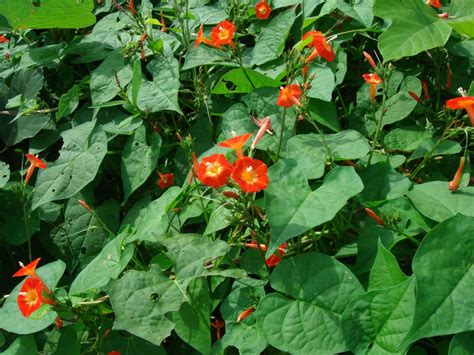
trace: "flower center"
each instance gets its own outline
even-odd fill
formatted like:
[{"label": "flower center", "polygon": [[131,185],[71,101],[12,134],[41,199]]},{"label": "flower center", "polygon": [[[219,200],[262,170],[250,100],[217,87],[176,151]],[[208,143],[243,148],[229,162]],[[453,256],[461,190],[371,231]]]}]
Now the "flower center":
[{"label": "flower center", "polygon": [[208,163],[210,162],[206,163],[206,173],[208,176],[212,176],[214,177],[220,175],[222,171],[222,166],[216,162],[212,163]]},{"label": "flower center", "polygon": [[229,36],[229,31],[225,28],[221,26],[219,27],[219,31],[218,35],[219,39],[224,40],[228,38]]},{"label": "flower center", "polygon": [[253,168],[252,166],[248,166],[242,173],[242,179],[248,183],[251,183],[255,181],[256,177],[256,172]]},{"label": "flower center", "polygon": [[30,306],[36,305],[38,303],[39,299],[39,295],[37,290],[35,289],[29,289],[26,293],[25,298],[25,302]]}]

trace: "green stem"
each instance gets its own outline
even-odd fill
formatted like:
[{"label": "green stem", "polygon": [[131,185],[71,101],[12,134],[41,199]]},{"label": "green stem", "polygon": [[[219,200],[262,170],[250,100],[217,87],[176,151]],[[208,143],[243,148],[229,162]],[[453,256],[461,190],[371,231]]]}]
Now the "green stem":
[{"label": "green stem", "polygon": [[[374,137],[372,144],[370,153],[367,165],[368,167],[371,163],[371,162],[375,149],[375,147],[377,143],[379,134],[381,130],[383,119],[385,112],[386,98],[387,100],[386,89],[387,85],[385,79],[384,82],[383,89],[384,89],[381,109],[381,113],[378,121]],[[376,113],[374,113],[374,117],[376,117]]]},{"label": "green stem", "polygon": [[286,109],[284,106],[281,118],[281,125],[280,130],[281,128],[280,134],[278,147],[277,154],[277,161],[279,158],[282,145],[285,127]]},{"label": "green stem", "polygon": [[246,72],[246,71],[243,65],[242,59],[239,52],[238,56],[238,60],[237,61],[244,74],[246,78],[249,82],[253,89],[254,91],[256,88],[251,79]]}]

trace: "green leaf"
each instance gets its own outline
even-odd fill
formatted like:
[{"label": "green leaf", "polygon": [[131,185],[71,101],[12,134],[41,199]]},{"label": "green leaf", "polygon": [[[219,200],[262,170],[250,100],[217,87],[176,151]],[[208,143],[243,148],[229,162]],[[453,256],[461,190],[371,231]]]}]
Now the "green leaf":
[{"label": "green leaf", "polygon": [[470,0],[453,0],[450,5],[449,10],[449,18],[447,21],[448,24],[456,30],[460,34],[474,38],[474,8]]},{"label": "green leaf", "polygon": [[[414,280],[411,278],[393,287],[374,290],[354,298],[350,305],[345,310],[342,321],[345,338],[351,350],[357,354],[371,354],[375,355],[386,354],[404,354],[404,349],[399,349],[400,344],[404,337],[408,332],[412,323],[415,304]],[[370,344],[374,344],[373,345],[369,351]]]},{"label": "green leaf", "polygon": [[449,355],[472,355],[474,352],[474,332],[467,332],[463,333],[457,334],[452,338],[449,348]]},{"label": "green leaf", "polygon": [[107,243],[102,250],[79,274],[74,280],[71,285],[69,292],[70,295],[78,295],[95,289],[99,289],[107,285],[112,278],[117,278],[127,265],[133,255],[133,246],[129,245],[124,248],[124,242],[128,232],[126,230]]},{"label": "green leaf", "polygon": [[352,130],[345,130],[335,134],[326,134],[323,136],[316,134],[300,134],[295,136],[288,141],[288,151],[286,157],[296,159],[299,166],[304,172],[308,179],[316,179],[323,175],[326,161],[330,156],[332,160],[351,160],[361,158],[367,155],[370,149],[367,139],[359,132]]},{"label": "green leaf", "polygon": [[[25,318],[21,313],[18,307],[17,300],[19,291],[24,281],[22,281],[13,289],[0,310],[0,328],[12,333],[21,334],[31,334],[44,329],[54,322],[57,315],[54,311],[49,312],[41,319]],[[65,264],[60,260],[58,260],[36,269],[37,274],[38,274],[50,290],[54,290],[56,286],[63,274],[65,269]]]},{"label": "green leaf", "polygon": [[94,128],[95,122],[91,121],[80,125],[61,133],[63,140],[63,146],[59,152],[60,156],[54,163],[48,163],[47,168],[38,174],[32,205],[33,210],[45,203],[71,197],[77,193],[94,179],[99,169],[101,163],[107,151],[107,138],[105,133],[101,127]]},{"label": "green leaf", "polygon": [[336,107],[334,103],[324,101],[315,99],[308,99],[309,103],[307,107],[308,111],[310,114],[308,118],[317,122],[329,128],[333,131],[338,132],[341,130],[338,118]]},{"label": "green leaf", "polygon": [[267,206],[267,215],[271,232],[271,240],[267,253],[267,257],[273,254],[282,243],[308,230],[331,220],[346,204],[351,197],[362,191],[363,187],[362,182],[352,167],[336,167],[328,173],[321,187],[312,192],[309,186],[306,177],[300,173],[295,160],[291,159],[281,160],[269,169],[268,173],[270,182],[269,186],[265,193],[265,206]]},{"label": "green leaf", "polygon": [[[151,134],[148,138],[145,126],[141,125],[127,141],[123,150],[122,154],[121,173],[124,190],[124,200],[126,201],[133,192],[145,182],[150,175],[155,170],[159,155],[162,141],[161,137],[156,134]],[[149,141],[149,145],[147,141],[147,137]]]},{"label": "green leaf", "polygon": [[38,113],[23,115],[11,121],[8,116],[0,118],[0,137],[4,142],[7,145],[11,146],[19,143],[28,138],[36,136],[41,130],[47,126],[50,121],[50,115]]},{"label": "green leaf", "polygon": [[324,254],[314,253],[304,253],[291,258],[282,260],[274,270],[270,280],[273,289],[279,293],[270,293],[261,300],[256,311],[258,328],[270,344],[280,350],[295,353],[302,353],[333,354],[348,350],[342,331],[342,314],[352,299],[363,293],[363,289],[355,276],[341,263]]},{"label": "green leaf", "polygon": [[252,50],[252,54],[250,64],[251,66],[264,64],[279,57],[283,52],[286,40],[295,19],[295,9],[293,7],[287,11],[283,12],[272,19],[268,25],[264,27],[261,33],[256,40],[255,46]]},{"label": "green leaf", "polygon": [[332,98],[332,93],[336,86],[335,81],[335,77],[331,69],[325,65],[318,64],[314,65],[311,65],[308,75],[314,75],[314,80],[311,81],[311,86],[306,95],[311,98],[318,99],[328,102],[331,102]]},{"label": "green leaf", "polygon": [[378,163],[371,165],[360,172],[360,177],[364,185],[364,189],[361,195],[367,201],[377,201],[394,199],[405,195],[411,187],[411,181],[406,177],[398,173],[392,168],[388,161]]},{"label": "green leaf", "polygon": [[[388,99],[384,108],[385,112],[383,119],[382,126],[396,122],[397,122],[407,117],[413,110],[416,107],[417,103],[408,93],[410,91],[418,95],[421,95],[421,83],[419,79],[413,76],[408,76],[401,83],[399,91]],[[382,113],[382,107],[377,111],[376,116],[380,117]]]},{"label": "green leaf", "polygon": [[230,61],[230,53],[219,49],[209,47],[205,45],[201,44],[196,48],[190,48],[186,55],[185,62],[181,70],[186,70],[194,68],[199,66],[212,64],[216,65],[229,66],[233,66],[237,67],[239,65]]},{"label": "green leaf", "polygon": [[413,188],[407,195],[415,206],[422,214],[431,219],[440,222],[452,217],[458,213],[468,216],[474,217],[474,205],[472,199],[474,192],[474,187],[460,187],[455,193],[448,190],[448,182],[436,181],[432,181],[424,184],[416,185]]},{"label": "green leaf", "polygon": [[56,117],[57,120],[61,118],[70,115],[78,107],[79,101],[80,89],[79,85],[74,85],[68,92],[62,95],[59,101],[58,110]]},{"label": "green leaf", "polygon": [[395,150],[408,151],[413,151],[418,148],[421,142],[428,138],[431,138],[432,136],[431,132],[427,130],[417,126],[407,126],[405,127],[397,128],[390,130],[387,134],[384,139],[384,144],[387,149]]},{"label": "green leaf", "polygon": [[175,324],[175,331],[181,339],[203,354],[207,354],[211,352],[211,337],[210,326],[211,310],[209,286],[204,278],[194,279],[188,286],[187,291],[187,296],[189,301],[182,304],[179,310],[171,314],[171,319]]},{"label": "green leaf", "polygon": [[389,250],[384,247],[383,243],[378,239],[378,251],[371,270],[369,278],[369,290],[388,288],[399,284],[407,280],[407,276],[400,270],[397,260],[393,254]]},{"label": "green leaf", "polygon": [[115,314],[115,318],[113,329],[118,330],[125,330],[156,345],[160,345],[163,340],[170,335],[174,327],[174,323],[167,318],[166,314],[173,311],[177,311],[185,300],[185,296],[177,284],[161,273],[158,266],[153,265],[149,271],[137,271],[133,270],[128,272],[121,278],[110,283],[106,290],[110,297],[112,308]]},{"label": "green leaf", "polygon": [[143,79],[137,99],[137,104],[140,109],[146,112],[157,112],[165,110],[174,111],[181,114],[182,112],[178,103],[178,92],[180,87],[179,74],[179,62],[174,58],[169,59],[163,55],[151,61],[146,67],[153,77],[153,82]]},{"label": "green leaf", "polygon": [[18,30],[30,28],[40,29],[47,28],[78,28],[87,27],[95,23],[95,18],[92,12],[94,5],[93,0],[52,0],[30,1],[3,0],[0,4],[0,13],[6,17],[11,27]]},{"label": "green leaf", "polygon": [[437,144],[437,139],[433,138],[429,138],[422,141],[416,149],[409,158],[409,160],[414,160],[428,155],[432,156],[439,155],[445,155],[456,154],[460,153],[462,149],[461,145],[457,142],[449,140],[444,140]]},{"label": "green leaf", "polygon": [[132,79],[133,75],[133,71],[130,65],[125,63],[124,57],[120,50],[117,49],[108,55],[104,61],[95,69],[92,72],[90,80],[90,89],[92,104],[96,106],[106,103],[113,99]]},{"label": "green leaf", "polygon": [[94,209],[95,215],[93,215],[82,206],[79,202],[80,198],[86,200],[87,203],[93,204],[82,196],[75,196],[75,198],[71,198],[68,202],[64,216],[64,224],[53,230],[48,238],[46,243],[54,243],[50,248],[52,254],[66,262],[68,270],[72,272],[78,269],[81,270],[87,265],[100,253],[110,236],[109,232],[104,228],[103,223],[110,229],[114,230],[117,226],[119,217],[119,207],[117,202],[113,200],[106,201],[99,207]]},{"label": "green leaf", "polygon": [[426,50],[442,46],[447,42],[451,32],[451,27],[442,19],[438,18],[435,11],[421,1],[405,0],[376,0],[374,6],[374,14],[385,19],[390,19],[392,23],[380,36],[378,45],[385,62],[415,55]]},{"label": "green leaf", "polygon": [[282,83],[250,69],[245,69],[245,73],[241,68],[235,68],[222,75],[212,91],[213,94],[225,94],[248,93],[252,91],[256,88],[265,87],[279,87]]},{"label": "green leaf", "polygon": [[2,188],[6,185],[10,178],[10,170],[9,165],[2,161],[0,161],[0,188]]},{"label": "green leaf", "polygon": [[16,338],[8,348],[4,351],[0,353],[2,355],[15,355],[19,354],[24,355],[37,355],[38,351],[34,337],[31,335],[26,336],[21,336]]},{"label": "green leaf", "polygon": [[470,295],[474,286],[474,276],[472,271],[474,262],[474,241],[471,236],[474,228],[474,218],[458,214],[438,225],[427,234],[416,253],[413,262],[413,272],[417,281],[417,292],[415,312],[412,327],[403,344],[407,345],[421,338],[450,334],[474,330],[474,320],[472,313],[474,302]]}]

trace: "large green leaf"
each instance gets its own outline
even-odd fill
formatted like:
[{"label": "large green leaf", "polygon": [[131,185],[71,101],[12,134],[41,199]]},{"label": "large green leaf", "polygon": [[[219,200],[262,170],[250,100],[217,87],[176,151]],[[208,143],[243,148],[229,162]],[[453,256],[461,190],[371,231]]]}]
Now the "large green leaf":
[{"label": "large green leaf", "polygon": [[250,65],[260,65],[278,58],[284,50],[286,39],[295,20],[295,12],[294,8],[292,8],[285,12],[284,12],[273,18],[269,24],[265,26],[258,38],[252,51]]},{"label": "large green leaf", "polygon": [[449,348],[449,355],[472,355],[474,352],[474,332],[467,332],[463,333],[457,334],[452,338]]},{"label": "large green leaf", "polygon": [[259,329],[270,344],[280,350],[295,353],[302,353],[332,354],[348,350],[342,331],[341,319],[344,311],[352,299],[363,293],[363,289],[355,276],[341,263],[326,255],[317,253],[305,253],[282,261],[272,273],[270,281],[272,286],[278,293],[270,293],[261,300],[257,308],[257,324]]},{"label": "large green leaf", "polygon": [[5,117],[0,118],[0,137],[6,145],[11,146],[21,142],[26,139],[36,136],[42,129],[46,127],[51,118],[48,114],[33,113],[29,115],[24,115],[12,120],[11,118]]},{"label": "large green leaf", "polygon": [[[404,349],[399,349],[401,342],[410,329],[413,318],[415,303],[414,279],[411,278],[395,286],[371,291],[366,294],[354,298],[350,305],[345,310],[342,321],[345,338],[351,350],[357,354],[371,354],[375,355],[388,354],[405,354]],[[369,350],[370,344],[374,345]]]},{"label": "large green leaf", "polygon": [[120,50],[117,49],[108,55],[104,61],[91,73],[90,86],[91,97],[93,105],[100,105],[106,103],[114,98],[119,92],[125,88],[128,83],[132,80],[133,72],[131,65],[126,63],[123,55]]},{"label": "large green leaf", "polygon": [[127,234],[127,230],[126,230],[107,243],[102,250],[79,274],[72,283],[69,291],[70,295],[76,295],[104,287],[113,278],[117,278],[127,265],[133,255],[133,247],[129,245],[125,247],[124,245]]},{"label": "large green leaf", "polygon": [[248,93],[252,91],[253,89],[263,87],[279,87],[282,83],[250,69],[245,69],[245,73],[242,68],[237,68],[231,70],[223,75],[216,84],[212,91],[213,94],[225,94]]},{"label": "large green leaf", "polygon": [[410,180],[406,177],[398,173],[392,168],[388,160],[384,162],[379,162],[368,167],[362,171],[359,174],[364,184],[364,189],[361,194],[364,199],[368,201],[375,201],[395,199],[406,194],[411,186]]},{"label": "large green leaf", "polygon": [[332,101],[332,93],[336,86],[335,81],[335,77],[331,69],[325,65],[317,64],[311,66],[308,75],[314,75],[314,78],[311,82],[311,86],[307,93],[308,97],[322,100],[328,102]]},{"label": "large green leaf", "polygon": [[[180,87],[179,74],[179,62],[174,58],[168,58],[164,56],[160,56],[149,63],[147,67],[153,78],[153,82],[143,79],[137,99],[137,104],[140,109],[146,112],[156,112],[166,110],[174,111],[182,114],[182,112],[178,103],[178,91]],[[130,87],[130,92],[133,89]]]},{"label": "large green leaf", "polygon": [[0,353],[0,355],[19,355],[17,354],[26,355],[34,355],[38,354],[38,350],[35,341],[34,337],[32,335],[23,336],[17,337],[9,347],[4,351]]},{"label": "large green leaf", "polygon": [[389,250],[384,247],[383,243],[378,239],[378,251],[371,270],[369,278],[369,290],[380,289],[395,286],[407,280],[407,276],[400,270],[398,263],[394,255]]},{"label": "large green leaf", "polygon": [[474,307],[474,301],[471,295],[474,288],[474,275],[473,271],[474,259],[474,240],[471,235],[474,228],[474,218],[459,214],[439,224],[426,235],[413,260],[413,270],[417,283],[417,291],[416,304],[413,323],[410,331],[403,343],[408,344],[421,338],[452,334],[467,331],[474,330],[474,319],[471,314]]},{"label": "large green leaf", "polygon": [[427,130],[417,126],[409,126],[392,129],[384,138],[384,144],[386,148],[395,150],[408,151],[413,151],[419,146],[421,142],[428,138],[432,138],[432,133]]},{"label": "large green leaf", "polygon": [[448,24],[454,28],[458,33],[474,38],[474,7],[471,0],[453,0],[449,8],[449,15]]},{"label": "large green leaf", "polygon": [[95,18],[92,12],[94,5],[94,0],[52,0],[30,1],[3,0],[0,4],[0,13],[6,17],[11,27],[18,30],[30,28],[80,28],[89,26],[95,23]]},{"label": "large green leaf", "polygon": [[105,133],[101,127],[94,129],[95,121],[90,121],[66,131],[61,134],[63,138],[63,148],[59,151],[60,155],[54,163],[48,163],[47,169],[39,173],[33,198],[32,210],[48,202],[67,198],[71,197],[77,193],[94,179],[99,169],[101,163],[107,151],[107,138]]},{"label": "large green leaf", "polygon": [[412,190],[407,195],[418,210],[425,216],[438,222],[441,222],[459,213],[469,216],[474,217],[474,204],[472,198],[474,191],[474,187],[461,187],[455,192],[451,192],[448,188],[448,182],[436,181],[430,182],[414,186]]},{"label": "large green leaf", "polygon": [[145,126],[140,126],[135,132],[127,141],[123,150],[122,155],[121,173],[124,190],[124,200],[126,201],[131,194],[146,181],[155,168],[158,160],[162,141],[160,136],[156,134],[152,134],[148,138]]},{"label": "large green leaf", "polygon": [[269,173],[270,184],[265,193],[265,204],[267,208],[267,215],[271,231],[271,239],[267,255],[269,256],[284,242],[314,227],[331,220],[341,208],[343,208],[351,197],[362,191],[363,187],[362,182],[352,167],[338,167],[330,171],[327,175],[322,186],[313,192],[310,188],[306,178],[297,167],[295,159],[285,159],[270,168]]},{"label": "large green leaf", "polygon": [[308,179],[315,179],[321,177],[324,172],[326,160],[329,158],[332,160],[349,160],[358,159],[366,156],[370,149],[367,139],[359,132],[352,130],[345,130],[335,134],[326,134],[323,136],[316,134],[300,134],[295,136],[288,141],[288,151],[286,157],[295,159],[304,172]]},{"label": "large green leaf", "polygon": [[106,290],[110,297],[112,308],[115,314],[115,318],[113,329],[120,330],[125,330],[156,345],[160,345],[163,340],[169,336],[174,327],[174,323],[167,318],[166,314],[173,311],[177,311],[185,300],[185,296],[179,286],[168,277],[162,274],[158,266],[154,265],[149,271],[137,271],[133,270],[126,273],[121,279],[111,282]]},{"label": "large green leaf", "polygon": [[[29,334],[37,332],[44,329],[54,322],[57,315],[55,311],[51,311],[43,317],[39,319],[33,319],[30,317],[27,318],[22,315],[18,307],[17,301],[19,290],[24,281],[22,281],[13,289],[0,310],[0,328],[12,333],[21,334]],[[41,278],[49,289],[54,290],[56,286],[63,274],[65,269],[65,264],[60,260],[58,260],[41,267],[36,270],[37,273]]]},{"label": "large green leaf", "polygon": [[446,43],[450,35],[452,29],[444,20],[438,18],[435,11],[421,1],[407,0],[375,0],[374,11],[375,15],[386,19],[390,19],[392,23],[380,36],[378,46],[385,61],[396,60],[403,57],[412,56],[429,49],[442,46]]}]

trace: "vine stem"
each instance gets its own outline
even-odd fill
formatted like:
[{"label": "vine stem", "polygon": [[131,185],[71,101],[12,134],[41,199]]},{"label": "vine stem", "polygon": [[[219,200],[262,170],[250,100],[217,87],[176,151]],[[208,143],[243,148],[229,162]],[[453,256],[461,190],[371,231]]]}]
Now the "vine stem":
[{"label": "vine stem", "polygon": [[[382,125],[383,117],[385,113],[385,108],[387,97],[386,91],[387,85],[384,79],[384,83],[383,87],[384,91],[381,109],[381,112],[379,120],[378,120],[376,129],[373,141],[372,142],[371,149],[367,165],[368,167],[371,163],[372,159],[378,139],[379,134],[381,130]],[[376,117],[376,113],[374,113],[374,117]]]},{"label": "vine stem", "polygon": [[277,154],[277,159],[279,159],[283,138],[285,126],[286,111],[286,107],[284,107],[281,118],[281,130],[280,134],[278,147]]}]

